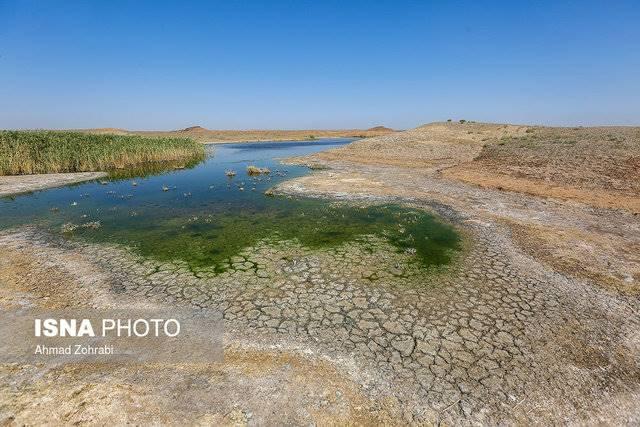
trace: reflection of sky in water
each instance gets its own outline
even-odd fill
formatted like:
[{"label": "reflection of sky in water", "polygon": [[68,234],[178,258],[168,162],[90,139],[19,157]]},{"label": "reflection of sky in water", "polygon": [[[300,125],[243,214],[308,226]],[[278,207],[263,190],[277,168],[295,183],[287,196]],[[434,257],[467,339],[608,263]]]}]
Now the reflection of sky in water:
[{"label": "reflection of sky in water", "polygon": [[[105,185],[93,182],[39,192],[10,199],[0,199],[0,228],[29,223],[35,223],[54,232],[60,232],[63,224],[80,225],[99,220],[101,226],[97,229],[79,228],[72,235],[102,241],[116,241],[138,248],[142,253],[164,259],[185,259],[195,266],[214,265],[261,238],[279,236],[286,239],[296,238],[306,245],[336,245],[364,234],[378,234],[388,236],[400,247],[414,246],[405,238],[421,235],[417,246],[425,246],[427,252],[452,246],[457,240],[449,228],[438,224],[427,214],[409,213],[392,208],[357,209],[335,205],[327,201],[270,197],[264,195],[265,190],[283,180],[308,173],[308,168],[280,164],[278,159],[312,153],[342,145],[351,141],[343,139],[308,142],[291,142],[226,144],[207,147],[208,156],[205,161],[190,169],[174,170],[159,175],[110,181]],[[254,177],[247,176],[246,167],[251,164],[272,169],[271,175]],[[393,232],[412,227],[416,232],[393,237]],[[234,169],[238,174],[232,180],[224,175],[227,169]],[[430,249],[424,245],[429,240]]]},{"label": "reflection of sky in water", "polygon": [[[191,210],[197,211],[208,208],[216,210],[227,203],[244,205],[249,201],[256,202],[264,198],[263,192],[277,182],[306,173],[307,168],[279,164],[277,158],[309,154],[342,145],[351,141],[344,139],[309,142],[255,143],[212,145],[207,146],[208,158],[192,169],[177,170],[154,176],[111,181],[108,185],[92,182],[18,196],[13,200],[9,198],[0,199],[0,227],[31,222],[50,221],[52,214],[51,209],[57,209],[56,216],[67,221],[91,220],[98,220],[114,208],[121,211],[140,210],[152,215],[168,215],[172,212],[186,214]],[[248,164],[270,167],[273,171],[268,180],[263,176],[258,182],[247,175],[245,169]],[[238,174],[232,181],[224,175],[225,169],[235,169]],[[288,171],[285,177],[275,174],[276,169]],[[237,186],[244,182],[244,191],[239,191]],[[163,185],[169,187],[170,191],[162,192]],[[134,180],[138,186],[131,185]]]}]

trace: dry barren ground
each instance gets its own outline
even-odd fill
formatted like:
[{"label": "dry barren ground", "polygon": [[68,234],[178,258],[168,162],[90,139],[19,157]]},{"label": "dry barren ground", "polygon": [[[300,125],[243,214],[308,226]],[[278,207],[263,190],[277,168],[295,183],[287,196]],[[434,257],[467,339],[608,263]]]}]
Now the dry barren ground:
[{"label": "dry barren ground", "polygon": [[[141,304],[180,305],[213,308],[224,313],[226,328],[225,362],[203,366],[61,366],[44,370],[30,365],[5,365],[0,372],[0,420],[17,424],[56,423],[271,424],[521,424],[638,424],[640,420],[640,267],[640,223],[632,205],[613,207],[594,204],[582,196],[563,197],[474,181],[452,175],[469,168],[488,176],[498,172],[532,182],[546,179],[554,185],[621,192],[634,199],[633,173],[581,172],[599,177],[579,182],[581,163],[569,161],[561,174],[539,173],[537,167],[508,169],[523,160],[493,153],[532,134],[526,126],[442,123],[368,140],[296,161],[327,169],[282,184],[276,191],[317,197],[350,199],[364,204],[390,200],[438,212],[460,230],[466,241],[464,250],[453,265],[432,274],[406,267],[406,260],[383,240],[347,244],[337,250],[311,250],[294,243],[263,241],[235,257],[233,271],[195,275],[182,265],[141,259],[126,248],[65,241],[32,228],[4,231],[0,236],[0,304],[4,307],[27,306],[61,307],[72,306],[109,307]],[[624,149],[607,151],[605,143],[592,149],[613,165],[637,155],[634,129],[620,129],[629,136]],[[528,155],[560,167],[567,152],[542,138]],[[592,132],[535,128],[534,132]],[[513,146],[511,157],[523,154]]]}]

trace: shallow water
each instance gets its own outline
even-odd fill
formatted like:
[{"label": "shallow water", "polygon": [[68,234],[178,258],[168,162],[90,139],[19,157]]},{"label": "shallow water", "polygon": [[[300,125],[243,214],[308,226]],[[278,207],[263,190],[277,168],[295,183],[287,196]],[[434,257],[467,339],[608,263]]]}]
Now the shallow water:
[{"label": "shallow water", "polygon": [[[426,212],[391,205],[379,206],[355,206],[350,204],[302,198],[270,197],[264,194],[265,190],[283,180],[309,173],[306,167],[280,165],[279,158],[308,154],[352,142],[346,138],[312,142],[289,142],[228,144],[208,147],[206,160],[190,168],[161,172],[157,167],[152,170],[119,171],[105,182],[91,182],[9,198],[0,199],[0,229],[26,224],[36,224],[54,233],[61,233],[68,238],[121,243],[134,248],[143,255],[163,260],[184,260],[194,269],[210,266],[223,271],[229,258],[262,239],[295,240],[309,248],[338,247],[345,242],[360,241],[366,244],[366,236],[384,237],[399,250],[410,254],[412,261],[426,266],[446,264],[459,244],[459,237],[453,229]],[[251,177],[245,172],[248,165],[271,168],[271,174]],[[228,178],[224,172],[230,169],[237,171],[236,177]]]}]

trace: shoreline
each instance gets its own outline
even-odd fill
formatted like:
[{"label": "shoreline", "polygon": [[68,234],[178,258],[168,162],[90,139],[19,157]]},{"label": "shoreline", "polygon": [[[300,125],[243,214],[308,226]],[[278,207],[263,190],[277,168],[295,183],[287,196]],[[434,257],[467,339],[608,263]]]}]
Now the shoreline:
[{"label": "shoreline", "polygon": [[107,172],[79,172],[75,173],[63,173],[45,174],[0,176],[0,198],[23,194],[82,182],[94,180],[108,176]]},{"label": "shoreline", "polygon": [[[0,198],[15,196],[32,192],[45,190],[107,177],[110,175],[106,172],[96,171],[94,172],[79,172],[23,175],[0,175]],[[320,138],[312,140],[286,139],[288,140],[251,140],[229,141],[217,141],[199,142],[203,145],[217,145],[268,142],[278,143],[283,142],[305,142],[312,143],[330,140],[351,140],[355,141],[362,138],[350,137],[332,137],[330,138]]]}]

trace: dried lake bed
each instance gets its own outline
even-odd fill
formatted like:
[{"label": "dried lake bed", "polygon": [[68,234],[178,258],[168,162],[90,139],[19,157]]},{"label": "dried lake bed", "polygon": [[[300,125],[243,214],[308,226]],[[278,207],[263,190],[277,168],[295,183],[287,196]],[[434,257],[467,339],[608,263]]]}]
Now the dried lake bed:
[{"label": "dried lake bed", "polygon": [[[319,145],[305,142],[214,147],[215,152],[203,166],[141,178],[140,176],[57,189],[2,202],[0,277],[3,285],[0,296],[3,307],[119,307],[151,304],[160,306],[188,305],[222,310],[226,324],[227,357],[223,365],[120,367],[55,367],[44,372],[35,366],[3,365],[0,412],[3,418],[23,424],[45,419],[52,414],[63,422],[174,423],[231,424],[293,423],[451,423],[609,420],[633,421],[638,415],[634,404],[638,392],[637,317],[633,300],[586,287],[552,270],[524,252],[512,240],[507,226],[462,208],[419,197],[400,197],[371,190],[351,180],[353,192],[343,191],[347,179],[329,171],[316,174],[335,183],[344,178],[340,191],[310,192],[297,183],[306,183],[307,169],[280,165],[277,158],[310,154],[348,141],[324,141]],[[247,176],[243,168],[250,164],[272,169],[269,175]],[[284,196],[268,197],[262,193],[276,184]],[[233,169],[238,173],[230,180],[223,171]],[[285,197],[295,192],[315,199]]]}]

